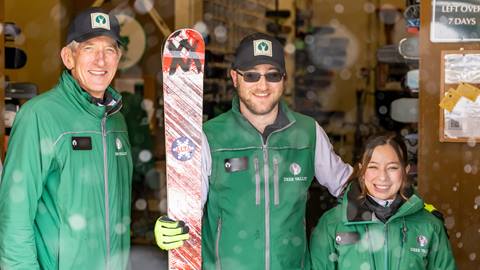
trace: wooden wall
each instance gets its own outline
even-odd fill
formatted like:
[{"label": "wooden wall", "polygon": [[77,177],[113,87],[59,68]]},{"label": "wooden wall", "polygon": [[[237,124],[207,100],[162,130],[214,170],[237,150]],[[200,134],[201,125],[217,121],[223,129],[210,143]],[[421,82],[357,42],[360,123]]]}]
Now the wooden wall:
[{"label": "wooden wall", "polygon": [[[440,75],[440,59],[442,50],[457,49],[463,48],[468,49],[479,49],[478,43],[431,43],[429,34],[432,15],[432,8],[431,1],[421,1],[421,16],[420,51],[421,55],[420,68],[419,139],[420,143],[419,152],[419,190],[426,200],[432,203],[443,212],[445,216],[451,242],[459,269],[465,270],[470,269],[480,269],[480,210],[475,203],[480,204],[480,176],[478,172],[480,157],[480,143],[470,146],[465,143],[439,142],[439,129]],[[469,173],[465,172],[464,167],[470,164],[474,169]]]},{"label": "wooden wall", "polygon": [[27,62],[25,66],[19,69],[11,70],[7,70],[6,74],[11,81],[20,82],[31,82],[37,85],[39,92],[43,92],[51,88],[57,83],[59,75],[63,67],[60,57],[60,50],[64,40],[61,40],[61,34],[64,28],[64,10],[59,0],[46,0],[38,1],[16,0],[4,0],[4,15],[5,21],[13,22],[21,29],[21,33],[20,37],[16,39],[14,43],[9,42],[10,46],[14,46],[24,50],[27,55]]}]

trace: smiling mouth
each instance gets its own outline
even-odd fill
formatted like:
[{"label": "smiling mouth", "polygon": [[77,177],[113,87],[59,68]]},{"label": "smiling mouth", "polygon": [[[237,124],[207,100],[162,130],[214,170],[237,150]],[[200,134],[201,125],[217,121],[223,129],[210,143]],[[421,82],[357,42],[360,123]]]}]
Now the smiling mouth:
[{"label": "smiling mouth", "polygon": [[266,97],[270,94],[268,93],[264,92],[266,93],[253,93],[254,96],[259,97]]},{"label": "smiling mouth", "polygon": [[96,71],[90,70],[89,73],[96,76],[102,76],[107,74],[107,71]]},{"label": "smiling mouth", "polygon": [[376,189],[380,190],[381,191],[385,191],[389,190],[390,186],[388,185],[374,185]]}]

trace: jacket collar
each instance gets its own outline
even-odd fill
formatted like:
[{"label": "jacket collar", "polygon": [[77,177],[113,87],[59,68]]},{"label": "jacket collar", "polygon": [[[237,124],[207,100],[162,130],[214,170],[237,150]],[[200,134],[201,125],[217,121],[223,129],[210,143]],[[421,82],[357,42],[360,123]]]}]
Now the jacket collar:
[{"label": "jacket collar", "polygon": [[[345,224],[354,223],[356,224],[361,223],[369,223],[380,222],[375,219],[372,211],[365,205],[365,198],[359,198],[361,191],[357,180],[354,180],[347,188],[341,202],[342,206],[343,220]],[[414,193],[413,189],[409,192],[410,197],[404,202],[387,222],[388,223],[397,218],[407,216],[419,211],[423,208],[423,200]]]},{"label": "jacket collar", "polygon": [[78,83],[69,72],[68,70],[64,70],[62,74],[60,79],[59,84],[61,88],[65,93],[67,97],[71,102],[95,117],[100,118],[114,113],[120,110],[121,106],[122,106],[121,95],[110,86],[106,89],[105,96],[105,104],[100,104],[87,92],[82,89]]}]

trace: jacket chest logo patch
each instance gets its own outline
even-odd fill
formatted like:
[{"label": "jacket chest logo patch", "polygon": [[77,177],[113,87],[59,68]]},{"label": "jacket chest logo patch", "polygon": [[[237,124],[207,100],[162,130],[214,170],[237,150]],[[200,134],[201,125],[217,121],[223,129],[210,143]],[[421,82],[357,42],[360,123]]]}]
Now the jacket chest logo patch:
[{"label": "jacket chest logo patch", "polygon": [[127,154],[127,152],[126,151],[122,151],[123,147],[123,145],[120,139],[117,137],[115,141],[116,149],[115,155],[118,156],[126,156]]},{"label": "jacket chest logo patch", "polygon": [[292,163],[289,168],[290,172],[295,176],[296,176],[301,173],[302,169],[300,165],[296,163]]},{"label": "jacket chest logo patch", "polygon": [[303,176],[299,176],[299,175],[302,171],[302,167],[297,163],[294,162],[290,164],[289,169],[290,173],[294,176],[283,177],[285,178],[283,178],[285,182],[300,182],[307,181],[307,177]]},{"label": "jacket chest logo patch", "polygon": [[417,243],[421,246],[419,247],[424,247],[428,244],[428,240],[425,236],[421,235],[420,234],[417,238]]},{"label": "jacket chest logo patch", "polygon": [[193,156],[195,151],[195,145],[192,140],[187,137],[183,136],[174,140],[171,146],[171,153],[177,160],[184,161],[190,160]]},{"label": "jacket chest logo patch", "polygon": [[116,144],[117,150],[121,150],[123,145],[122,144],[121,140],[118,138],[116,138]]},{"label": "jacket chest logo patch", "polygon": [[92,150],[92,148],[91,137],[72,137],[71,141],[72,149],[75,150]]},{"label": "jacket chest logo patch", "polygon": [[416,241],[418,245],[417,247],[413,247],[409,250],[415,253],[419,253],[424,255],[428,253],[428,249],[426,249],[427,246],[429,241],[427,237],[423,235],[419,235],[418,237],[417,235]]}]

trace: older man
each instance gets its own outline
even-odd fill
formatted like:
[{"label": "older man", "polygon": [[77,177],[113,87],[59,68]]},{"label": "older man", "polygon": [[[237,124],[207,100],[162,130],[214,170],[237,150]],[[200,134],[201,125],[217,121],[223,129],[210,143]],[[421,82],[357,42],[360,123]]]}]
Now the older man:
[{"label": "older man", "polygon": [[77,15],[69,29],[66,45],[61,51],[61,57],[66,69],[53,89],[27,102],[16,116],[7,153],[0,189],[0,269],[126,269],[130,243],[129,236],[132,163],[125,120],[120,113],[121,103],[120,95],[109,86],[116,72],[121,55],[119,47],[119,24],[115,17],[97,8],[91,8]]}]

